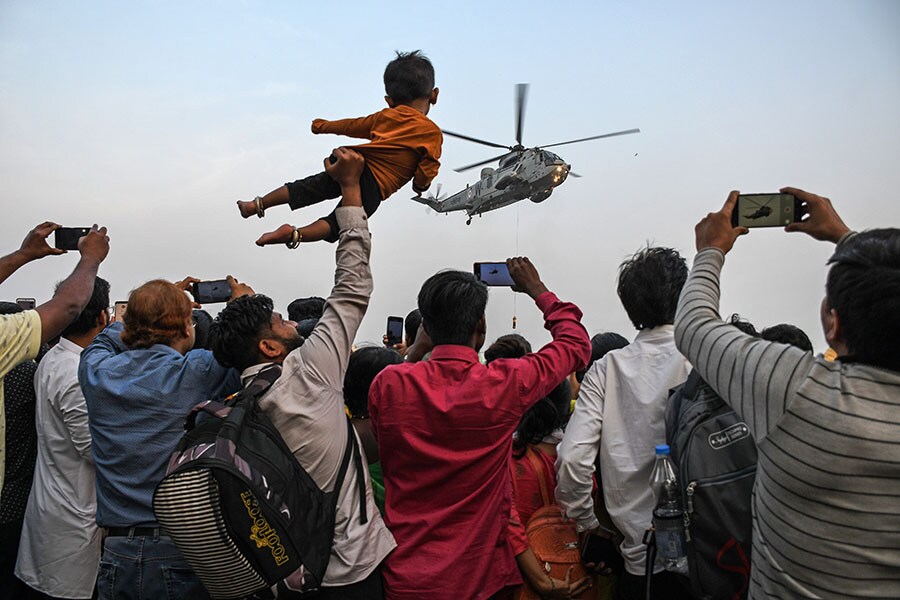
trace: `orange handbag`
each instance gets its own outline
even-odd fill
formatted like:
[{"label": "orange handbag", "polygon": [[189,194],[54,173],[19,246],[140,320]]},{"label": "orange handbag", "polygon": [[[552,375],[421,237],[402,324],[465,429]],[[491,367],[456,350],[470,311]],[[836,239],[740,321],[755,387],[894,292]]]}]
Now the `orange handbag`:
[{"label": "orange handbag", "polygon": [[[588,575],[581,561],[581,552],[579,536],[574,521],[563,516],[561,508],[551,499],[545,466],[529,447],[525,454],[538,476],[538,481],[544,506],[534,512],[525,525],[525,530],[530,548],[551,578],[565,580],[570,567],[574,567],[571,573],[570,581],[577,581]],[[514,594],[515,600],[538,600],[540,597],[526,581]],[[576,598],[587,600],[597,593],[589,589]]]}]

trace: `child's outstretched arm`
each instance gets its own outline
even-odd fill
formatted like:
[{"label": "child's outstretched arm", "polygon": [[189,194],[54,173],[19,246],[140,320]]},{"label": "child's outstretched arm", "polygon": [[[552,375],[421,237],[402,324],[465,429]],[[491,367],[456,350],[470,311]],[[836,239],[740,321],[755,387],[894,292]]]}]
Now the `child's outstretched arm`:
[{"label": "child's outstretched arm", "polygon": [[371,133],[379,113],[375,113],[365,117],[345,119],[330,121],[322,119],[316,119],[312,121],[311,129],[313,134],[327,133],[365,139],[371,139]]}]

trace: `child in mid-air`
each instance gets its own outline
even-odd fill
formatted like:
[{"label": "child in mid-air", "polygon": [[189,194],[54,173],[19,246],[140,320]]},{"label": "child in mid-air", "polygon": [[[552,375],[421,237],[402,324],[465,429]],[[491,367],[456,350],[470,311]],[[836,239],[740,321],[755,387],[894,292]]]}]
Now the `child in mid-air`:
[{"label": "child in mid-air", "polygon": [[[380,203],[412,179],[414,191],[419,195],[428,189],[440,166],[442,135],[440,128],[426,116],[437,100],[439,90],[434,85],[434,70],[430,61],[418,51],[406,53],[397,52],[397,57],[387,65],[384,74],[387,108],[366,117],[333,121],[315,119],[312,123],[312,133],[328,133],[370,139],[370,143],[350,147],[365,157],[365,166],[360,181],[363,206],[367,215],[374,213]],[[266,209],[287,203],[293,210],[340,196],[340,187],[326,172],[287,184],[251,201],[237,201],[241,217],[263,216]],[[261,245],[287,242],[290,247],[296,247],[299,243],[323,240],[333,242],[338,239],[337,221],[334,212],[304,227],[296,228],[284,226],[273,232],[265,234],[255,243]]]}]

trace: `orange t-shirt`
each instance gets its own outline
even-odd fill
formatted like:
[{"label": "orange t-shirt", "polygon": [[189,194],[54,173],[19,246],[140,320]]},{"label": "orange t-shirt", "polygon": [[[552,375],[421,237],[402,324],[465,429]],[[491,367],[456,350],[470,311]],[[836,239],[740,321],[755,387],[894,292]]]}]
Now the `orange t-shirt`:
[{"label": "orange t-shirt", "polygon": [[406,105],[401,105],[394,108],[388,108],[365,117],[330,121],[316,118],[312,123],[312,133],[328,133],[370,139],[370,143],[351,147],[363,155],[381,191],[384,200],[412,179],[414,190],[418,192],[426,191],[439,170],[442,141],[441,129],[423,113]]}]

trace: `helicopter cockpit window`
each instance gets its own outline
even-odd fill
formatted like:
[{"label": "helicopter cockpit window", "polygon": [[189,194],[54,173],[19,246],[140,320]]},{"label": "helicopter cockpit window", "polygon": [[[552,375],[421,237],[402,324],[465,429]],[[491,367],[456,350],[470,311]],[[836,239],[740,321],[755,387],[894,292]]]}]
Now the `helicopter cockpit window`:
[{"label": "helicopter cockpit window", "polygon": [[551,166],[562,161],[558,156],[550,152],[542,151],[543,158],[544,164],[548,166]]},{"label": "helicopter cockpit window", "polygon": [[518,154],[513,153],[501,160],[501,167],[506,167],[511,165],[515,163],[519,158]]}]

